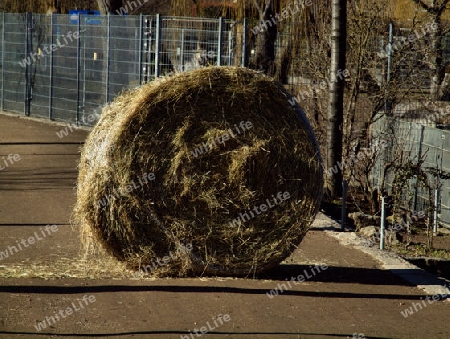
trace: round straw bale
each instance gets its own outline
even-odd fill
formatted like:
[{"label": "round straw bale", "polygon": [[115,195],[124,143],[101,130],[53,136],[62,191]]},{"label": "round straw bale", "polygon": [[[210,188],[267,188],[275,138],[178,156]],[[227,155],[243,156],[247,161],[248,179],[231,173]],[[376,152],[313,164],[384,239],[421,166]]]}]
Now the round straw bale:
[{"label": "round straw bale", "polygon": [[317,213],[322,196],[323,180],[322,165],[317,143],[308,121],[283,88],[272,79],[250,69],[231,67],[210,67],[163,78],[124,93],[103,109],[101,118],[87,139],[81,155],[74,220],[81,228],[82,241],[88,249],[99,245],[130,267],[153,271],[162,270],[169,275],[224,275],[243,276],[260,272],[273,267],[286,258],[300,243]]}]

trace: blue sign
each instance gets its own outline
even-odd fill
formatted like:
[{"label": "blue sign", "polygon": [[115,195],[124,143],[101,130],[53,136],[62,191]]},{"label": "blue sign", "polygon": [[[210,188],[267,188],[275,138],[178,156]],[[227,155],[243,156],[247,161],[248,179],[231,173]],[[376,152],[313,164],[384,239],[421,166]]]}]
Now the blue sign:
[{"label": "blue sign", "polygon": [[102,23],[102,21],[93,17],[97,16],[101,16],[99,11],[89,10],[70,10],[69,13],[70,23],[73,24],[78,24],[79,16],[82,15],[85,19],[85,23],[88,24],[94,25],[98,25]]}]

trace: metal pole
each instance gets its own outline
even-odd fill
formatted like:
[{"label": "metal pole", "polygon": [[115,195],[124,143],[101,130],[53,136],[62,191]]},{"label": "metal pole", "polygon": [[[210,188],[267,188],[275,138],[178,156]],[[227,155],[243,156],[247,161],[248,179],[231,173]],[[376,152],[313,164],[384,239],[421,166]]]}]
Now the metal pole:
[{"label": "metal pole", "polygon": [[381,218],[380,243],[380,249],[383,250],[384,250],[385,231],[385,217],[386,209],[385,202],[385,198],[383,195],[382,199],[382,203]]},{"label": "metal pole", "polygon": [[[77,105],[76,114],[76,123],[78,126],[80,119],[79,120],[80,111],[80,82],[81,78],[80,74],[81,68],[81,59],[80,61],[81,55],[81,43],[80,39],[77,39],[77,102],[76,107]],[[81,28],[81,23],[82,15],[80,12],[78,15],[78,25],[77,30],[78,28],[78,34],[80,34]]]},{"label": "metal pole", "polygon": [[[425,126],[421,125],[419,126],[420,132],[420,138],[417,144],[418,144],[418,152],[417,157],[419,160],[422,156],[422,151],[424,139],[424,134]],[[416,211],[418,209],[417,204],[418,206],[418,196],[417,181],[418,179],[417,178],[415,179],[416,183],[416,187],[414,191],[413,204],[412,209]],[[410,129],[411,127],[411,123],[408,122],[409,126]]]},{"label": "metal pole", "polygon": [[229,30],[228,33],[228,60],[227,65],[230,66],[232,65],[232,53],[233,39],[233,35],[231,30]]},{"label": "metal pole", "polygon": [[[28,62],[25,66],[25,80],[24,101],[24,114],[27,115],[27,103],[28,97],[27,99],[28,85],[28,77],[29,67]],[[26,13],[25,18],[26,29],[25,36],[25,59],[29,54],[29,26],[28,13]],[[31,59],[30,57],[30,61],[31,63]]]},{"label": "metal pole", "polygon": [[138,72],[139,84],[142,84],[142,57],[143,37],[143,23],[144,17],[142,13],[140,13],[139,26],[139,40],[138,44],[139,46],[138,65]]},{"label": "metal pole", "polygon": [[346,205],[347,187],[347,181],[344,179],[342,182],[342,199],[341,218],[341,228],[343,231],[345,227],[346,209]]},{"label": "metal pole", "polygon": [[222,52],[221,54],[222,46],[222,37],[223,21],[223,17],[220,17],[219,19],[218,38],[217,58],[217,66],[221,66],[221,62]]},{"label": "metal pole", "polygon": [[393,26],[392,22],[389,26],[389,33],[388,52],[388,59],[387,78],[387,82],[391,81],[390,80],[390,76],[392,57],[392,52],[393,34]]},{"label": "metal pole", "polygon": [[184,72],[184,40],[185,30],[183,29],[181,29],[181,40],[180,57],[180,71]]},{"label": "metal pole", "polygon": [[150,65],[151,65],[152,52],[153,26],[153,19],[147,19],[149,18],[145,19],[145,26],[146,32],[145,36],[146,50],[145,55],[146,75],[145,73],[146,79],[144,81],[149,82],[151,78],[151,69]]},{"label": "metal pole", "polygon": [[[387,93],[387,85],[389,84],[390,78],[391,67],[392,59],[392,53],[393,33],[393,25],[392,22],[389,26],[389,33],[388,52],[388,59],[387,72],[387,76],[385,90]],[[390,105],[388,102],[387,97],[385,100],[385,115],[389,109],[390,111]],[[386,93],[385,96],[386,98]]]},{"label": "metal pole", "polygon": [[6,16],[5,12],[3,12],[2,19],[2,42],[1,40],[2,46],[1,65],[2,65],[1,80],[2,85],[1,92],[1,96],[0,109],[4,111],[4,79],[5,57],[5,38],[6,22],[5,20]]},{"label": "metal pole", "polygon": [[[441,179],[438,175],[436,185],[435,194],[434,215],[434,233],[437,233],[438,221],[438,211],[440,206],[439,202],[439,198],[440,190],[441,190],[443,186],[441,182]],[[440,168],[442,172],[443,164],[444,150],[445,134],[441,134],[441,145],[440,164]]]},{"label": "metal pole", "polygon": [[159,61],[160,43],[160,36],[161,22],[161,18],[160,14],[157,14],[156,17],[156,24],[155,51],[155,79],[159,77]]},{"label": "metal pole", "polygon": [[436,235],[437,232],[438,216],[438,207],[439,193],[439,189],[435,189],[434,209],[433,222],[433,231]]},{"label": "metal pole", "polygon": [[[24,110],[24,114],[28,116],[30,115],[30,111],[31,89],[31,68],[33,64],[32,62],[29,66],[28,62],[25,69],[25,90],[24,97],[25,101]],[[32,46],[32,37],[31,33],[32,27],[32,13],[28,12],[26,14],[26,49],[25,47],[26,56],[31,58]]]},{"label": "metal pole", "polygon": [[[49,119],[52,120],[53,92],[53,50],[51,50],[50,53],[50,58],[49,65],[50,63],[49,78]],[[50,31],[50,45],[52,46],[54,43],[53,31],[54,21],[54,13],[51,14]]]},{"label": "metal pole", "polygon": [[[83,78],[83,89],[82,102],[83,124],[85,124],[85,119],[86,99],[86,40],[85,35],[82,37],[80,35],[80,39],[82,38],[83,40],[83,68],[81,69]],[[84,24],[84,32],[86,32],[87,28],[86,22],[86,18],[85,17]]]},{"label": "metal pole", "polygon": [[248,20],[246,17],[243,22],[243,29],[242,48],[242,56],[241,65],[242,67],[246,67],[246,55],[247,37],[248,24]]},{"label": "metal pole", "polygon": [[110,34],[111,26],[110,19],[110,15],[108,12],[107,17],[107,32],[106,53],[106,57],[104,61],[106,64],[105,85],[105,103],[109,103],[109,86],[110,66]]}]

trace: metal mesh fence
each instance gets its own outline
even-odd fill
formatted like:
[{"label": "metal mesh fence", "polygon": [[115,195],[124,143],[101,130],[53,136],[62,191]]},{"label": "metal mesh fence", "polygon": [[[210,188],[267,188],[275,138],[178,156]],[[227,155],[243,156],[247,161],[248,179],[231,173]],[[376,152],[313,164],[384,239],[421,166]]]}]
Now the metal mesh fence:
[{"label": "metal mesh fence", "polygon": [[[431,190],[431,200],[429,190],[417,185],[417,180],[414,178],[409,181],[409,188],[402,193],[406,196],[402,201],[407,201],[406,195],[413,195],[410,206],[403,206],[413,211],[424,211],[434,202],[436,190],[438,195],[437,209],[440,222],[450,226],[450,180],[445,178],[442,174],[450,173],[450,132],[435,128],[393,118],[383,117],[373,125],[372,135],[388,141],[389,145],[384,149],[375,166],[372,173],[373,185],[380,189],[386,165],[392,163],[399,167],[409,159],[415,162],[423,156],[423,163],[421,167],[426,172]],[[394,175],[394,170],[387,170],[385,180],[385,189],[388,194],[392,194]],[[402,160],[399,155],[403,155]]]},{"label": "metal mesh fence", "polygon": [[26,32],[27,28],[25,22],[25,18],[23,14],[2,14],[2,24],[1,22],[2,32],[2,61],[1,65],[2,69],[1,80],[2,78],[2,90],[1,97],[2,109],[11,111],[24,112],[25,108],[25,102],[26,84],[24,66],[19,63],[25,54],[27,49],[26,42]]},{"label": "metal mesh fence", "polygon": [[[49,101],[51,101],[48,117],[53,119],[63,121],[76,122],[77,118],[80,82],[79,63],[80,50],[79,50],[82,28],[79,28],[77,23],[70,23],[68,16],[54,15],[52,29],[50,37],[51,43],[57,46],[55,51],[51,52],[47,59],[49,60],[49,84],[51,91]],[[31,114],[35,114],[32,110]],[[75,37],[72,36],[76,33]]]},{"label": "metal mesh fence", "polygon": [[0,83],[1,87],[0,97],[1,109],[83,125],[93,125],[99,117],[101,106],[110,101],[122,91],[139,85],[171,72],[181,72],[208,65],[233,65],[233,53],[235,46],[232,21],[221,19],[192,18],[153,16],[121,16],[65,15],[17,14],[1,13],[0,32],[2,39],[0,46],[1,65]]},{"label": "metal mesh fence", "polygon": [[233,65],[232,55],[234,46],[233,21],[221,19],[195,18],[173,17],[163,17],[158,15],[145,18],[145,37],[143,58],[144,68],[144,81],[150,81],[159,76],[174,72],[182,72],[209,65]]},{"label": "metal mesh fence", "polygon": [[103,55],[102,64],[93,65],[97,73],[107,75],[107,79],[96,76],[98,82],[97,87],[103,84],[106,86],[106,97],[102,98],[103,102],[109,102],[125,88],[132,88],[141,84],[141,66],[140,62],[142,53],[142,18],[137,16],[119,17],[121,16],[109,16],[109,23],[102,31],[102,41],[92,39],[90,47],[93,51],[101,45],[103,40],[105,42],[101,50]]},{"label": "metal mesh fence", "polygon": [[25,16],[29,28],[27,31],[27,52],[24,57],[26,65],[26,74],[27,84],[31,87],[31,91],[27,105],[29,105],[29,111],[33,111],[34,116],[48,117],[50,104],[49,97],[51,93],[51,80],[50,73],[51,61],[49,57],[51,53],[50,48],[52,44],[51,25],[51,17],[47,16],[37,16],[30,19]]},{"label": "metal mesh fence", "polygon": [[[221,19],[156,16],[124,16],[14,14],[0,13],[0,109],[84,125],[93,125],[100,116],[100,106],[112,101],[121,91],[140,85],[172,72],[181,72],[209,65],[243,65],[258,69],[265,62],[258,59],[262,31],[254,31],[258,22],[246,19],[239,22]],[[425,35],[407,51],[403,51],[404,39],[411,32],[406,30],[392,36],[393,44],[392,50],[386,49],[388,35],[374,37],[361,76],[361,91],[355,104],[356,110],[354,135],[363,128],[375,105],[372,99],[369,78],[380,88],[387,82],[387,73],[400,91],[401,100],[390,106],[389,115],[394,118],[384,118],[375,123],[372,132],[383,135],[390,143],[376,164],[372,176],[374,186],[380,185],[384,165],[395,158],[395,151],[401,144],[411,158],[425,156],[424,166],[450,172],[450,161],[447,153],[450,145],[450,133],[434,128],[450,110],[448,102],[430,99],[430,69],[424,53],[429,42]],[[337,76],[328,74],[327,48],[316,46],[300,33],[291,31],[292,27],[286,22],[278,32],[272,49],[277,78],[301,105],[313,124],[324,155],[327,151],[323,140],[330,82]],[[429,181],[439,192],[441,221],[450,225],[450,186],[448,180],[439,180],[430,173]],[[428,193],[416,187],[412,179],[409,185],[415,194],[410,208],[423,211],[429,202]],[[443,36],[445,60],[449,58],[449,38]],[[392,189],[393,174],[386,176],[386,188]],[[312,54],[322,62],[316,65],[308,60]],[[391,57],[391,70],[389,74],[387,54]],[[350,74],[349,84],[355,80]],[[349,62],[348,69],[356,67]]]}]

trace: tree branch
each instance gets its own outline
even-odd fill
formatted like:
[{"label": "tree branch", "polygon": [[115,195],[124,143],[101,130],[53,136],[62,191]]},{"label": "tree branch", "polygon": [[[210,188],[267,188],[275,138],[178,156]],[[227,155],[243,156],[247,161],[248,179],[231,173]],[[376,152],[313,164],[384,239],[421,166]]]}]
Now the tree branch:
[{"label": "tree branch", "polygon": [[258,0],[253,0],[253,2],[258,11],[261,17],[263,14],[263,13],[262,9],[259,5],[257,1]]},{"label": "tree branch", "polygon": [[422,0],[411,0],[415,3],[421,7],[426,10],[427,13],[431,13],[437,15],[441,15],[443,11],[445,11],[447,5],[450,1],[450,0],[444,0],[442,4],[441,5],[431,6],[427,4]]},{"label": "tree branch", "polygon": [[432,8],[421,0],[411,0],[415,3],[424,9],[428,12],[430,12]]},{"label": "tree branch", "polygon": [[445,11],[447,5],[450,1],[450,0],[444,0],[441,6],[440,5],[438,9],[439,13],[439,14]]}]

